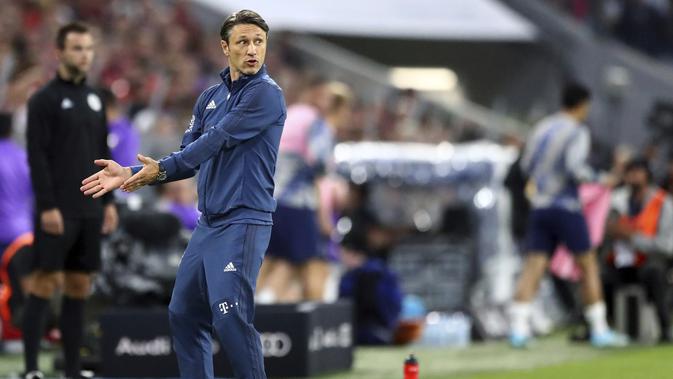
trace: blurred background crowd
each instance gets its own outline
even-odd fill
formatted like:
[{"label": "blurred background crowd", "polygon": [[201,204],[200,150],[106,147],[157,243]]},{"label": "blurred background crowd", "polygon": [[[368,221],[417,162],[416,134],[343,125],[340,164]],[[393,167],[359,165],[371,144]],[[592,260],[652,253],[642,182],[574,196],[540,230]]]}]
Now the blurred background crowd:
[{"label": "blurred background crowd", "polygon": [[[355,299],[364,319],[389,331],[383,335],[359,334],[360,343],[387,343],[417,338],[419,318],[426,325],[427,344],[465,343],[473,324],[480,324],[479,338],[500,337],[506,333],[505,309],[520,262],[518,245],[527,207],[523,185],[511,171],[531,125],[543,116],[557,111],[560,88],[570,79],[586,83],[593,90],[594,110],[589,122],[594,142],[592,162],[597,170],[610,170],[614,164],[624,166],[628,156],[645,158],[655,183],[668,191],[673,191],[673,161],[667,140],[673,131],[671,93],[673,82],[673,8],[667,0],[549,0],[545,2],[479,1],[508,22],[512,30],[489,30],[494,24],[475,17],[477,27],[471,36],[437,26],[425,36],[406,34],[405,25],[387,35],[366,31],[347,32],[351,24],[323,30],[294,30],[288,27],[274,28],[274,14],[265,15],[272,29],[266,66],[282,88],[289,107],[304,102],[321,109],[332,131],[336,148],[329,155],[319,188],[323,258],[328,264],[318,299],[334,300],[340,296]],[[123,165],[135,164],[137,152],[159,159],[176,149],[189,122],[195,100],[204,89],[218,81],[224,62],[218,39],[219,22],[239,4],[223,1],[219,8],[208,1],[0,0],[0,106],[5,140],[25,147],[26,99],[55,75],[54,31],[70,20],[84,20],[95,28],[97,57],[88,83],[100,89],[109,121],[108,143],[114,159]],[[137,194],[116,194],[122,214],[122,228],[105,242],[104,267],[95,287],[102,304],[166,304],[176,267],[186,240],[199,218],[194,180],[188,180],[146,189]],[[568,319],[576,303],[564,288],[551,279],[541,294],[538,330],[544,332]],[[296,301],[313,297],[301,289],[302,280],[291,278],[287,293],[260,296],[263,301]],[[1,156],[2,165],[26,165]],[[0,223],[19,216],[0,213]]]},{"label": "blurred background crowd", "polygon": [[570,14],[577,19],[588,24],[598,32],[613,37],[642,52],[670,63],[673,55],[673,29],[671,21],[673,21],[673,10],[669,1],[665,0],[646,0],[642,1],[612,0],[589,1],[585,0],[548,0],[550,4]]}]

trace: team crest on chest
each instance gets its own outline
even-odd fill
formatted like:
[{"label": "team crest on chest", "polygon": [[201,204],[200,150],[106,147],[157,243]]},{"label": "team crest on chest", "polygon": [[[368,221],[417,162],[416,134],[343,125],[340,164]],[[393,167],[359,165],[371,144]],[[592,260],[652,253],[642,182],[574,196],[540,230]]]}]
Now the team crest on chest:
[{"label": "team crest on chest", "polygon": [[97,112],[101,110],[102,108],[102,104],[100,98],[95,94],[92,93],[87,96],[87,102],[89,106],[92,110]]}]

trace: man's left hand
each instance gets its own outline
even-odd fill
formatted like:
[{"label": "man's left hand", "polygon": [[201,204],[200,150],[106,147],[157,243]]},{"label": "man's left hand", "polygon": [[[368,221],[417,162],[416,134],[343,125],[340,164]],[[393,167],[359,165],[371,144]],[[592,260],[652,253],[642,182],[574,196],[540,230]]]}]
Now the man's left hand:
[{"label": "man's left hand", "polygon": [[117,229],[119,219],[115,204],[109,204],[104,207],[104,211],[102,228],[101,232],[106,235],[111,233]]},{"label": "man's left hand", "polygon": [[159,165],[157,160],[138,154],[137,159],[143,164],[143,168],[137,173],[125,181],[120,188],[126,192],[132,192],[146,185],[153,183],[156,179],[159,173]]}]

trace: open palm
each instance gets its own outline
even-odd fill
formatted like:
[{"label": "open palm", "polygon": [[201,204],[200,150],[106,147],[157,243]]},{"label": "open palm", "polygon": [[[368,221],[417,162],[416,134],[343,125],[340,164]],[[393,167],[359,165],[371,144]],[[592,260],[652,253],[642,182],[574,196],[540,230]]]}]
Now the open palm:
[{"label": "open palm", "polygon": [[130,169],[121,166],[116,162],[112,160],[105,160],[101,159],[94,162],[97,165],[103,167],[103,169],[83,180],[80,190],[87,196],[92,196],[94,199],[100,197],[111,191],[120,187],[124,181],[131,177]]}]

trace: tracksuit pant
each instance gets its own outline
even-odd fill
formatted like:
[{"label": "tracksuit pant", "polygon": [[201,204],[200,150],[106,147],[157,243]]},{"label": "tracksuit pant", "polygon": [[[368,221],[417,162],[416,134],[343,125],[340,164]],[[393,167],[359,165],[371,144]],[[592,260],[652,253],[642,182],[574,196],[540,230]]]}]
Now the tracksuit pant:
[{"label": "tracksuit pant", "polygon": [[170,326],[182,379],[208,379],[214,377],[210,331],[214,331],[228,357],[236,378],[247,379],[266,379],[260,336],[253,326],[255,285],[261,264],[270,238],[271,226],[250,224],[209,225],[201,220],[194,232],[180,263],[169,309]]}]

